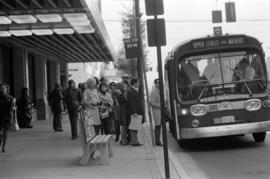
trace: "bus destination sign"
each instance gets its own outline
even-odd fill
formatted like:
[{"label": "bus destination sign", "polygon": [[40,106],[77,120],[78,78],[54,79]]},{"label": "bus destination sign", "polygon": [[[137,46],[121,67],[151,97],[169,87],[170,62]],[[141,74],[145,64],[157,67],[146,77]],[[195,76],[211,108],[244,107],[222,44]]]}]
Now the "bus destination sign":
[{"label": "bus destination sign", "polygon": [[242,45],[246,44],[246,40],[244,36],[235,36],[233,37],[226,37],[218,38],[208,39],[196,40],[192,42],[192,48],[195,49],[200,49],[209,48],[218,47],[231,46],[238,45]]},{"label": "bus destination sign", "polygon": [[201,99],[200,98],[200,102],[211,102],[218,101],[229,100],[244,99],[249,98],[250,96],[246,94],[233,94],[229,95],[222,95],[210,97],[205,98]]}]

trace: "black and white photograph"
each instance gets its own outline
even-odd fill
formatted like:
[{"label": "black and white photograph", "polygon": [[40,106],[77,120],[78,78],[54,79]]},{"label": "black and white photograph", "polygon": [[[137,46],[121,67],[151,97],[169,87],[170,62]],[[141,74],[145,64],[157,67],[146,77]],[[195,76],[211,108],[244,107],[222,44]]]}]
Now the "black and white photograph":
[{"label": "black and white photograph", "polygon": [[0,0],[0,179],[188,179],[270,179],[270,80],[270,0]]}]

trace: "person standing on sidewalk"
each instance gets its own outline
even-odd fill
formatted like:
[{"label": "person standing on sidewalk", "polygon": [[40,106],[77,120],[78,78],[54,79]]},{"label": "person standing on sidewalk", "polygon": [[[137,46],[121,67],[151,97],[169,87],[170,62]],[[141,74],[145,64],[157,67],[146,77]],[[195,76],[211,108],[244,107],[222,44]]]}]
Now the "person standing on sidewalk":
[{"label": "person standing on sidewalk", "polygon": [[22,94],[19,107],[20,108],[19,110],[21,114],[21,118],[19,123],[21,128],[33,128],[32,124],[31,126],[32,114],[32,109],[33,105],[32,101],[30,97],[28,88],[24,87],[23,89],[22,87]]},{"label": "person standing on sidewalk", "polygon": [[122,82],[123,83],[118,83],[116,88],[120,90],[120,93],[117,94],[117,98],[119,105],[119,122],[121,126],[121,139],[120,144],[123,145],[127,145],[128,143],[127,137],[128,133],[128,126],[129,122],[128,113],[128,106],[127,91],[127,87],[126,83]]},{"label": "person standing on sidewalk", "polygon": [[86,83],[87,87],[84,91],[83,94],[83,109],[85,110],[85,114],[87,119],[91,120],[94,127],[95,133],[95,135],[98,135],[100,133],[101,127],[101,123],[99,114],[99,110],[98,108],[100,103],[99,98],[96,87],[96,80],[93,78],[89,78]]},{"label": "person standing on sidewalk", "polygon": [[110,85],[110,92],[113,100],[113,104],[112,109],[111,116],[113,120],[114,132],[116,136],[115,141],[116,142],[120,141],[119,140],[120,134],[119,111],[120,113],[118,98],[117,100],[117,95],[121,93],[121,91],[120,90],[116,88],[116,84],[115,82],[111,82]]},{"label": "person standing on sidewalk", "polygon": [[75,83],[73,80],[69,80],[68,83],[68,87],[64,93],[64,99],[67,105],[68,113],[69,113],[69,117],[71,128],[71,132],[72,136],[71,139],[76,141],[78,136],[77,123],[79,115],[78,111],[81,110],[83,97],[82,93],[80,89],[75,88]]},{"label": "person standing on sidewalk", "polygon": [[[133,78],[131,81],[131,85],[130,89],[129,89],[127,94],[128,102],[128,116],[130,121],[132,114],[133,116],[137,116],[139,115],[143,116],[143,110],[141,100],[139,93],[139,85],[140,87],[139,79],[137,78]],[[137,134],[138,132],[138,131],[130,129],[130,139],[131,145],[136,146],[140,146],[143,145],[139,143]],[[143,121],[141,122],[144,122],[144,118]]]},{"label": "person standing on sidewalk", "polygon": [[108,85],[105,83],[101,83],[99,87],[99,98],[101,105],[100,103],[99,109],[101,122],[103,130],[103,131],[106,135],[108,134],[112,134],[113,130],[113,120],[111,116],[111,109],[113,105],[113,100],[110,93],[108,91]]},{"label": "person standing on sidewalk", "polygon": [[155,79],[154,82],[154,86],[151,92],[150,97],[150,105],[152,108],[153,116],[155,123],[155,137],[156,145],[158,146],[162,146],[162,143],[160,142],[161,124],[161,110],[160,101],[159,84],[159,79]]},{"label": "person standing on sidewalk", "polygon": [[63,96],[61,88],[59,83],[56,83],[55,86],[54,90],[50,93],[49,98],[49,100],[54,117],[53,120],[53,128],[55,132],[62,132],[62,113],[64,109],[63,102]]},{"label": "person standing on sidewalk", "polygon": [[8,132],[13,122],[13,110],[15,107],[15,98],[14,98],[8,94],[9,88],[8,84],[0,83],[0,123],[0,147],[2,144],[2,152],[5,152],[5,148],[7,139]]}]

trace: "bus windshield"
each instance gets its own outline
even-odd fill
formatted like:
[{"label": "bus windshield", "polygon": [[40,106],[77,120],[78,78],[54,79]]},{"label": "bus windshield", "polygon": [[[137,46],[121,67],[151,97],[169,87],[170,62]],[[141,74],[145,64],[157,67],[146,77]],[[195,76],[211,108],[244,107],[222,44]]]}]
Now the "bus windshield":
[{"label": "bus windshield", "polygon": [[267,80],[263,60],[259,54],[255,52],[251,51],[239,51],[235,52],[215,53],[210,54],[206,54],[195,56],[189,56],[185,58],[179,59],[178,72],[178,90],[180,97],[184,100],[189,100],[200,99],[206,97],[218,95],[223,94],[248,94],[251,96],[254,94],[262,93],[266,91],[267,85]]}]

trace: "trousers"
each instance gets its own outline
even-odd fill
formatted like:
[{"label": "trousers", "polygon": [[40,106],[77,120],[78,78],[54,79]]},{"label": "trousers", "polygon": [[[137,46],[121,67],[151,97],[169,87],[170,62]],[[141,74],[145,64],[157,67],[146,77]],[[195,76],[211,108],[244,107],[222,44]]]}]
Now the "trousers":
[{"label": "trousers", "polygon": [[71,133],[72,137],[73,137],[77,138],[78,136],[77,124],[78,118],[79,115],[77,111],[69,111],[69,117],[71,129]]}]

